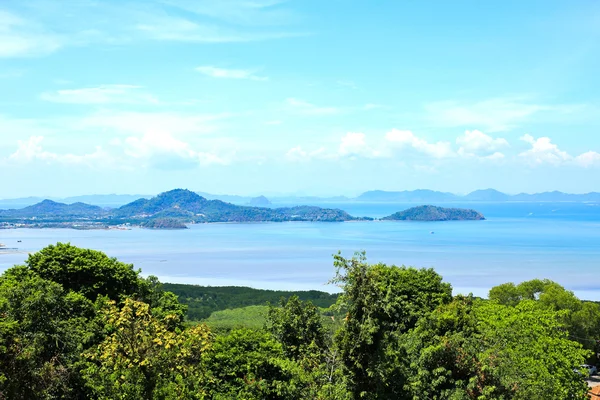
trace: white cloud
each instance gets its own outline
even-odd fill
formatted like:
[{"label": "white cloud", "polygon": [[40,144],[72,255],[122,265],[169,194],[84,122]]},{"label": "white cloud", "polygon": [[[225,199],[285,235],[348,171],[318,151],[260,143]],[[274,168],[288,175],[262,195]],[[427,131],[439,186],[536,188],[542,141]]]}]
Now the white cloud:
[{"label": "white cloud", "polygon": [[140,86],[119,84],[111,84],[94,87],[75,89],[69,89],[59,90],[55,92],[46,92],[41,94],[40,98],[46,101],[61,103],[78,104],[159,104],[158,99],[150,94],[144,92]]},{"label": "white cloud", "polygon": [[302,114],[309,115],[331,115],[340,113],[342,111],[338,108],[334,107],[320,107],[302,100],[294,98],[288,98],[285,102],[287,106],[294,111]]},{"label": "white cloud", "polygon": [[485,156],[479,157],[480,159],[494,161],[502,160],[506,158],[506,157],[503,153],[499,152],[493,152],[495,153]]},{"label": "white cloud", "polygon": [[496,151],[499,149],[510,146],[507,140],[503,138],[494,138],[478,130],[467,131],[461,136],[457,137],[456,142],[459,145],[458,154],[465,157],[481,157],[489,159],[494,159],[503,158],[502,153]]},{"label": "white cloud", "polygon": [[190,144],[176,138],[168,132],[154,131],[150,131],[141,136],[132,136],[125,139],[123,143],[124,151],[126,155],[135,159],[144,159],[155,165],[159,164],[162,166],[175,166],[178,168],[185,163],[206,165],[211,164],[228,164],[230,161],[213,153],[194,150]]},{"label": "white cloud", "polygon": [[0,10],[0,58],[21,57],[45,55],[53,52],[62,47],[63,41],[61,37],[45,30],[34,23],[25,20],[13,14],[6,11]]},{"label": "white cloud", "polygon": [[41,144],[44,138],[43,136],[32,136],[25,140],[19,140],[17,150],[8,157],[9,161],[20,163],[26,163],[36,161],[43,161],[47,163],[57,163],[75,165],[85,165],[95,167],[106,167],[112,158],[102,148],[98,146],[93,153],[81,155],[77,155],[69,153],[64,154],[51,152],[44,150]]},{"label": "white cloud", "polygon": [[296,19],[295,15],[288,9],[281,7],[287,0],[255,0],[251,1],[243,0],[222,0],[218,1],[210,0],[162,0],[168,4],[174,6],[195,14],[225,21],[232,24],[256,26],[266,26],[280,25],[294,22]]},{"label": "white cloud", "polygon": [[575,164],[584,167],[588,168],[586,167],[600,166],[600,153],[593,151],[590,151],[583,153],[578,156],[574,159]]},{"label": "white cloud", "polygon": [[170,132],[173,134],[203,134],[212,132],[216,130],[214,123],[218,120],[229,117],[229,114],[200,115],[194,115],[164,112],[158,113],[130,112],[111,112],[103,111],[84,118],[78,124],[77,128],[101,128],[116,133],[133,134],[143,134],[150,131],[155,131]]},{"label": "white cloud", "polygon": [[322,147],[312,151],[306,151],[300,146],[296,146],[288,151],[286,154],[286,158],[291,161],[309,161],[316,158],[327,158],[325,152],[325,148]]},{"label": "white cloud", "polygon": [[526,134],[519,139],[531,145],[530,149],[519,154],[519,156],[533,164],[546,164],[558,165],[563,163],[572,159],[572,157],[567,152],[560,150],[556,144],[552,143],[550,137],[542,137],[535,139],[532,135]]},{"label": "white cloud", "polygon": [[412,148],[419,152],[423,153],[434,158],[445,158],[452,157],[455,155],[449,142],[445,142],[439,141],[434,143],[430,143],[423,139],[417,137],[410,131],[393,129],[385,134],[385,139],[391,143],[403,147],[407,146]]},{"label": "white cloud", "polygon": [[49,164],[78,165],[99,168],[114,167],[128,169],[148,167],[155,167],[163,169],[171,169],[192,168],[201,165],[219,164],[224,165],[229,164],[235,151],[230,152],[227,157],[211,151],[199,151],[195,149],[188,143],[173,137],[169,132],[158,132],[154,131],[140,136],[131,136],[124,139],[113,138],[109,142],[109,152],[98,145],[93,153],[80,155],[69,153],[59,153],[46,150],[42,145],[44,136],[31,136],[28,140],[18,141],[17,150],[6,158],[8,162],[21,164],[39,161]]},{"label": "white cloud", "polygon": [[340,156],[361,156],[369,158],[379,157],[383,155],[381,152],[370,147],[366,142],[366,136],[364,133],[356,132],[349,132],[343,137],[342,137],[338,152]]},{"label": "white cloud", "polygon": [[169,16],[146,15],[145,18],[139,20],[134,26],[138,33],[152,40],[203,43],[222,43],[245,42],[260,41],[290,37],[301,36],[305,36],[306,33],[265,30],[261,31],[251,30],[214,23],[210,23],[196,22],[195,20]]},{"label": "white cloud", "polygon": [[67,13],[61,1],[41,0],[33,2],[14,2],[14,9],[22,10],[27,19],[6,10],[0,10],[0,57],[22,57],[47,55],[67,46],[83,46],[95,43],[126,44],[146,40],[209,43],[249,42],[308,35],[307,33],[289,29],[286,25],[298,21],[294,13],[286,7],[272,7],[274,2],[256,1],[207,1],[163,0],[146,2],[142,5],[137,2],[108,2],[88,1],[70,2]]},{"label": "white cloud", "polygon": [[220,68],[212,66],[201,66],[196,68],[196,71],[208,76],[215,78],[238,79],[246,79],[250,80],[263,81],[268,80],[268,77],[254,75],[254,71],[249,70],[235,69],[228,69]]},{"label": "white cloud", "polygon": [[437,125],[445,127],[476,126],[480,126],[491,132],[508,130],[527,120],[535,114],[543,112],[551,112],[568,113],[574,110],[576,106],[566,105],[547,105],[528,102],[523,98],[495,98],[483,101],[468,103],[463,103],[452,101],[448,101],[429,103],[425,107],[428,119]]}]

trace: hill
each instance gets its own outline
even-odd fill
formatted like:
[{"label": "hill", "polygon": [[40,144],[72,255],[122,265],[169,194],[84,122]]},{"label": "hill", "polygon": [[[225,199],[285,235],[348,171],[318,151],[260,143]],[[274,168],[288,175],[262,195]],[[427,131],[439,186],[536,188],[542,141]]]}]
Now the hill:
[{"label": "hill", "polygon": [[180,302],[188,306],[187,317],[191,321],[206,319],[215,311],[251,306],[260,306],[268,303],[277,304],[281,298],[288,298],[296,294],[302,300],[309,300],[318,307],[327,308],[336,302],[338,295],[314,290],[308,291],[282,291],[255,289],[254,288],[233,286],[215,287],[184,284],[164,283],[162,289],[175,293]]},{"label": "hill", "polygon": [[483,190],[478,190],[474,191],[463,197],[463,200],[470,201],[482,201],[497,202],[501,202],[510,200],[511,196],[493,189],[487,189]]},{"label": "hill", "polygon": [[13,217],[49,217],[91,217],[105,215],[108,213],[100,207],[79,202],[71,204],[60,203],[50,200],[44,200],[36,204],[19,209],[0,210],[0,216]]},{"label": "hill", "polygon": [[476,211],[471,209],[448,208],[439,207],[428,205],[410,208],[393,214],[382,219],[385,220],[398,220],[421,221],[444,221],[467,220],[482,220],[486,219],[483,215]]},{"label": "hill", "polygon": [[141,198],[115,209],[109,210],[83,203],[66,204],[48,200],[17,210],[0,210],[0,223],[40,227],[76,227],[80,229],[99,228],[123,224],[161,229],[179,229],[190,223],[227,222],[274,222],[293,221],[336,222],[360,220],[370,220],[370,218],[356,218],[341,210],[307,206],[276,208],[241,206],[217,200],[209,200],[191,191],[183,189],[175,189],[158,195],[149,199]]},{"label": "hill", "polygon": [[218,200],[209,200],[193,192],[183,189],[175,189],[158,195],[150,199],[140,199],[114,210],[114,216],[118,218],[178,218],[186,222],[254,222],[309,221],[348,221],[358,219],[339,209],[328,209],[317,207],[303,206],[288,208],[275,208],[277,209],[236,205]]},{"label": "hill", "polygon": [[249,206],[261,207],[265,207],[270,205],[272,204],[270,200],[264,196],[259,196],[251,199],[248,203]]}]

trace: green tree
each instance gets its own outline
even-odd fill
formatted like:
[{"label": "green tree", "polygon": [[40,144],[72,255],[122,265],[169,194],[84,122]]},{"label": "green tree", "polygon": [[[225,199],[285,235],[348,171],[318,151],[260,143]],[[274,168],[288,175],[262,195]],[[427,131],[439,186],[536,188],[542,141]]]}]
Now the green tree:
[{"label": "green tree", "polygon": [[58,243],[54,245],[50,245],[39,251],[30,255],[25,262],[29,269],[45,279],[61,284],[65,290],[71,290],[81,293],[94,302],[99,295],[105,295],[114,300],[118,300],[123,297],[139,293],[139,271],[133,270],[133,265],[120,262],[115,258],[111,258],[99,251],[79,248],[67,243]]},{"label": "green tree", "polygon": [[556,399],[585,399],[587,387],[583,379],[572,370],[582,363],[587,352],[577,343],[569,339],[562,322],[560,312],[540,309],[530,300],[522,302],[515,307],[459,296],[452,303],[442,306],[421,320],[415,329],[405,336],[411,372],[407,386],[413,399],[523,399],[551,398]]},{"label": "green tree", "polygon": [[267,328],[273,335],[283,346],[284,352],[287,357],[297,360],[301,358],[306,352],[309,346],[313,345],[320,349],[324,349],[326,345],[326,332],[323,326],[319,310],[310,302],[302,302],[297,296],[293,296],[286,300],[281,298],[279,307],[270,306],[267,317]]},{"label": "green tree", "polygon": [[171,330],[169,320],[179,318],[173,315],[168,315],[161,319],[156,318],[151,312],[148,304],[130,299],[126,299],[123,307],[119,309],[112,300],[101,310],[108,333],[105,340],[96,347],[85,352],[85,357],[90,361],[84,375],[90,387],[94,389],[100,399],[156,399],[205,398],[205,376],[201,366],[202,356],[210,347],[210,334],[206,325],[198,325],[180,332]]},{"label": "green tree", "polygon": [[304,386],[303,390],[308,398],[339,399],[348,399],[348,393],[344,385],[344,379],[339,350],[333,344],[331,338],[323,324],[321,315],[318,308],[309,301],[301,301],[296,295],[286,300],[282,298],[278,307],[270,306],[268,314],[266,327],[283,346],[285,356],[294,360],[300,365],[299,376]]},{"label": "green tree", "polygon": [[0,279],[0,398],[13,399],[57,399],[80,398],[84,395],[78,369],[80,353],[93,334],[88,323],[93,314],[93,304],[79,293],[66,292],[60,284],[43,279],[20,266],[6,271]]},{"label": "green tree", "polygon": [[175,294],[162,290],[162,285],[155,276],[151,276],[145,279],[139,276],[140,270],[133,270],[133,265],[120,262],[115,258],[111,258],[102,252],[93,250],[79,248],[70,244],[58,243],[54,245],[50,245],[37,252],[30,255],[26,261],[26,268],[45,279],[61,284],[66,291],[71,290],[82,294],[93,302],[100,296],[106,296],[110,299],[120,301],[127,297],[134,297],[149,304],[152,308],[155,315],[173,315],[177,317],[169,320],[172,329],[183,323],[186,310],[186,306],[179,303]]},{"label": "green tree", "polygon": [[582,344],[586,349],[594,350],[589,360],[592,364],[598,361],[596,354],[600,351],[596,341],[600,339],[600,305],[596,303],[580,301],[573,293],[557,283],[547,279],[541,280],[535,279],[530,281],[526,281],[516,285],[512,283],[502,284],[491,289],[489,293],[489,299],[501,305],[517,306],[521,302],[527,300],[535,301],[535,306],[544,310],[561,311],[560,316],[572,339]]},{"label": "green tree", "polygon": [[282,346],[269,332],[246,329],[236,329],[225,335],[216,337],[212,350],[207,356],[205,365],[212,375],[212,385],[209,393],[213,399],[229,399],[233,398],[248,399],[299,399],[304,397],[302,389],[305,385],[301,381],[300,372],[296,363],[285,358]]},{"label": "green tree", "polygon": [[401,398],[405,396],[406,366],[404,361],[406,357],[401,346],[401,335],[412,329],[420,318],[439,306],[451,301],[451,285],[442,282],[442,278],[431,269],[418,269],[377,264],[368,264],[364,253],[358,253],[351,259],[345,259],[339,254],[333,257],[337,272],[332,282],[337,284],[344,290],[339,299],[339,307],[347,311],[346,321],[336,336],[336,342],[348,376],[349,388],[354,398]]}]

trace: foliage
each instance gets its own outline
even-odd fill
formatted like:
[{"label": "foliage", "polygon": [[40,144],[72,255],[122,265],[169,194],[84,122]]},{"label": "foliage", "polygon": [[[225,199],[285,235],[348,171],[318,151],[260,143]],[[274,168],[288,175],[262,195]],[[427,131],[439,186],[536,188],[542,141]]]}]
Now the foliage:
[{"label": "foliage", "polygon": [[600,353],[600,346],[598,341],[600,337],[600,304],[591,302],[585,302],[578,299],[574,294],[555,282],[547,279],[543,280],[535,279],[518,284],[506,283],[492,288],[489,293],[489,299],[499,304],[511,306],[516,306],[527,300],[533,300],[536,307],[544,310],[561,311],[560,319],[567,329],[572,339],[581,343],[585,348],[593,351],[588,361],[592,363],[598,362],[597,354]]},{"label": "foliage", "polygon": [[13,268],[0,277],[0,398],[15,399],[43,399],[74,398],[81,387],[77,366],[80,351],[93,334],[88,328],[88,320],[93,314],[93,304],[79,293],[67,292],[57,283],[46,280],[22,268]]},{"label": "foliage", "polygon": [[398,347],[400,336],[414,327],[419,319],[440,305],[447,303],[451,300],[451,288],[449,284],[443,283],[441,277],[431,269],[417,269],[380,264],[368,265],[364,253],[358,253],[351,259],[345,259],[339,254],[334,256],[334,263],[337,269],[336,277],[332,281],[344,289],[338,304],[347,311],[346,322],[335,337],[341,353],[341,358],[346,368],[351,392],[355,398],[400,398],[404,392],[405,371],[402,360],[404,356],[402,349]]},{"label": "foliage", "polygon": [[318,307],[327,308],[336,302],[338,294],[331,294],[316,290],[306,291],[280,291],[256,289],[247,287],[228,286],[216,287],[181,284],[165,283],[161,286],[166,290],[176,294],[180,302],[188,306],[187,319],[193,321],[203,320],[209,317],[213,312],[228,309],[232,309],[254,305],[265,305],[269,303],[278,303],[281,298],[286,299],[295,295],[302,301],[309,300]]},{"label": "foliage", "polygon": [[582,363],[587,352],[576,343],[569,339],[556,313],[538,308],[530,302],[523,303],[516,307],[504,306],[481,300],[475,301],[470,297],[457,297],[452,303],[442,306],[419,322],[416,328],[406,336],[406,353],[410,359],[411,374],[407,386],[412,398],[445,399],[520,399],[548,398],[557,399],[586,399],[587,384],[572,370]]},{"label": "foliage", "polygon": [[158,229],[187,229],[187,225],[178,218],[166,217],[161,218],[153,217],[155,218],[144,220],[140,225],[145,228]]},{"label": "foliage", "polygon": [[[491,290],[489,301],[462,296],[452,298],[450,285],[431,269],[418,269],[367,263],[363,252],[350,259],[334,256],[337,273],[333,280],[343,291],[340,296],[317,292],[289,292],[261,291],[248,288],[207,288],[185,285],[162,285],[156,277],[143,278],[131,267],[101,253],[59,243],[30,256],[26,265],[10,268],[0,276],[0,399],[319,399],[338,400],[391,398],[468,400],[586,399],[587,385],[576,370],[591,353],[574,340],[587,343],[597,336],[600,317],[599,304],[581,301],[561,286],[547,279],[501,285]],[[177,295],[166,290],[173,287],[192,305],[206,305],[205,310],[248,303],[253,304],[280,299],[278,306],[253,306],[216,312],[203,324],[183,324],[186,307],[178,301]],[[337,298],[337,303],[329,310],[319,310],[316,303],[328,306]]]},{"label": "foliage", "polygon": [[424,221],[440,221],[463,220],[485,220],[484,216],[475,210],[470,209],[450,208],[446,208],[428,205],[413,207],[403,211],[398,212],[383,218],[385,220],[401,220]]},{"label": "foliage", "polygon": [[282,347],[268,332],[247,329],[232,330],[228,335],[216,337],[212,351],[206,361],[206,368],[212,372],[213,382],[211,389],[214,398],[221,399],[239,398],[246,399],[297,399],[302,398],[300,391],[294,376],[294,371],[297,367],[292,362],[285,360]]},{"label": "foliage", "polygon": [[33,272],[43,278],[61,284],[67,290],[72,290],[80,293],[94,302],[99,295],[105,295],[112,299],[117,300],[125,295],[132,295],[138,291],[139,287],[138,271],[133,270],[133,265],[120,262],[99,251],[78,248],[67,243],[58,243],[54,245],[50,245],[28,257],[26,261],[27,267]]},{"label": "foliage", "polygon": [[269,307],[267,319],[267,328],[283,346],[286,356],[293,359],[298,360],[305,354],[310,347],[314,346],[318,349],[324,349],[326,344],[326,332],[323,326],[321,316],[316,306],[309,302],[301,302],[297,296],[293,296],[286,301],[282,299],[278,307]]},{"label": "foliage", "polygon": [[169,329],[169,320],[178,318],[173,315],[166,315],[162,321],[151,314],[149,304],[126,298],[124,306],[120,309],[111,301],[101,310],[108,334],[103,342],[84,353],[90,361],[88,368],[84,372],[84,377],[101,399],[156,399],[203,398],[204,375],[199,365],[203,354],[210,348],[209,329],[202,324],[182,331],[173,331]]},{"label": "foliage", "polygon": [[259,330],[266,324],[266,316],[269,310],[268,306],[249,306],[246,307],[224,310],[213,312],[210,317],[203,321],[214,333],[226,333],[234,329],[247,328]]}]

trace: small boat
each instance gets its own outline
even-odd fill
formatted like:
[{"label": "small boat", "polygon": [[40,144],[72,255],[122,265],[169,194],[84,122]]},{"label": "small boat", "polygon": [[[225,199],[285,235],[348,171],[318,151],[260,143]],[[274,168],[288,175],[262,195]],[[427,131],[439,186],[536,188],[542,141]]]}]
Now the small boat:
[{"label": "small boat", "polygon": [[18,244],[19,243],[23,242],[21,240],[17,240]]}]

